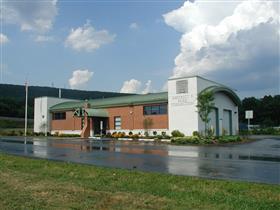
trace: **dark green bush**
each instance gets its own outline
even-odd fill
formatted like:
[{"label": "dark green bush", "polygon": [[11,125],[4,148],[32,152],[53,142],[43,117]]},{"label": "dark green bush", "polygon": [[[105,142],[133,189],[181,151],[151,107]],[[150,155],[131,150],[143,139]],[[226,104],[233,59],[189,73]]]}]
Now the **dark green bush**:
[{"label": "dark green bush", "polygon": [[249,130],[243,130],[239,131],[239,134],[242,135],[280,135],[280,129],[278,128],[269,127],[265,128],[255,128],[251,130],[247,131]]},{"label": "dark green bush", "polygon": [[215,143],[215,139],[207,138],[203,138],[205,139],[201,139],[201,142],[204,144],[211,144]]},{"label": "dark green bush", "polygon": [[200,137],[200,133],[197,131],[193,131],[192,135],[195,136],[196,136]]},{"label": "dark green bush", "polygon": [[178,130],[174,130],[174,132],[173,130],[171,134],[172,136],[173,137],[184,137],[185,135]]},{"label": "dark green bush", "polygon": [[105,137],[110,138],[112,138],[112,134],[109,132],[107,133],[106,133]]},{"label": "dark green bush", "polygon": [[184,137],[173,137],[171,140],[172,143],[179,144],[199,144],[200,142],[200,138],[196,136],[186,136]]},{"label": "dark green bush", "polygon": [[190,136],[186,136],[184,137],[175,137],[171,138],[171,143],[178,144],[178,145],[191,144],[210,144],[221,143],[238,142],[242,140],[239,136],[223,136],[216,138],[218,137],[206,137]]}]

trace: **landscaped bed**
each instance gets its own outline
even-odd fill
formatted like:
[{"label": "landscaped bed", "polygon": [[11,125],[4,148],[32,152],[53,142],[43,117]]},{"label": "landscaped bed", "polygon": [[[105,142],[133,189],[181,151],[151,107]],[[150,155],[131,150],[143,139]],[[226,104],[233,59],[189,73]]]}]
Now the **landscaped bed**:
[{"label": "landscaped bed", "polygon": [[149,173],[130,170],[105,168],[78,164],[26,158],[13,156],[0,153],[0,209],[177,209],[254,209],[280,209],[280,186],[233,181],[209,180],[205,179],[156,173]]}]

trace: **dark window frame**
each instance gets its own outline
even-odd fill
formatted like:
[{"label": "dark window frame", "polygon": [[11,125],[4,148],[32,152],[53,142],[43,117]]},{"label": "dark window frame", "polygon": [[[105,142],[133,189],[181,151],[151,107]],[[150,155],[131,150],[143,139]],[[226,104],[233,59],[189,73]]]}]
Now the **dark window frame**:
[{"label": "dark window frame", "polygon": [[54,112],[52,115],[52,120],[66,120],[66,112]]},{"label": "dark window frame", "polygon": [[153,105],[147,105],[143,106],[143,115],[164,115],[168,114],[168,104],[155,104]]}]

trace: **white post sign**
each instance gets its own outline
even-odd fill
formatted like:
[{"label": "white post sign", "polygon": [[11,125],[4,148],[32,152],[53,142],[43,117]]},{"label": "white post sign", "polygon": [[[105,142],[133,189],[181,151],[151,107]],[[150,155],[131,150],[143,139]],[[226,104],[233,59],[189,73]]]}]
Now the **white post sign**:
[{"label": "white post sign", "polygon": [[253,110],[246,110],[245,113],[245,118],[248,119],[253,119]]},{"label": "white post sign", "polygon": [[253,110],[246,110],[245,113],[245,119],[248,119],[248,130],[250,130],[250,119],[253,119]]}]

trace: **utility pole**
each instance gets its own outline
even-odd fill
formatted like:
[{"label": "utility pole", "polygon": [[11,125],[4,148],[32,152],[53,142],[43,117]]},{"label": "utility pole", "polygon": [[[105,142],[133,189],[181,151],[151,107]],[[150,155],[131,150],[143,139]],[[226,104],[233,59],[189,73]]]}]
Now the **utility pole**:
[{"label": "utility pole", "polygon": [[28,112],[27,114],[28,102],[28,84],[26,80],[25,85],[25,91],[26,95],[25,98],[26,96],[25,100],[26,98],[25,103],[25,133],[24,131],[25,138],[27,135],[27,116]]},{"label": "utility pole", "polygon": [[61,98],[61,88],[59,88],[59,98]]}]

